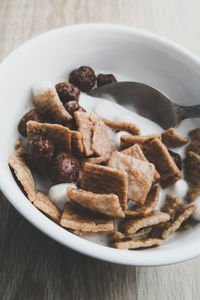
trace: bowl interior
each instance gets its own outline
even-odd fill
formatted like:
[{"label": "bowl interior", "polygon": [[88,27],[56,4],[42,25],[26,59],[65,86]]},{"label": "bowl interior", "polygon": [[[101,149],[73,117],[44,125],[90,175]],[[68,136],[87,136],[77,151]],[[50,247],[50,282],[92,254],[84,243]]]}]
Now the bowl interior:
[{"label": "bowl interior", "polygon": [[[200,91],[199,79],[200,75],[200,65],[198,60],[184,50],[150,34],[130,28],[112,25],[97,25],[91,24],[66,27],[43,34],[28,42],[12,53],[0,66],[0,98],[1,106],[0,115],[1,143],[0,172],[1,178],[0,182],[1,188],[12,204],[31,222],[41,230],[58,241],[76,250],[101,259],[119,263],[137,265],[158,265],[178,262],[192,257],[200,253],[200,240],[195,238],[200,231],[200,225],[196,226],[193,230],[180,233],[169,239],[162,247],[139,251],[122,251],[99,245],[77,237],[55,224],[31,205],[15,183],[7,164],[8,157],[13,151],[13,144],[18,136],[17,127],[19,119],[32,105],[32,99],[31,88],[35,82],[42,81],[59,82],[67,79],[71,70],[81,65],[88,65],[98,72],[102,71],[120,75],[123,79],[141,82],[151,85],[169,96],[175,103],[188,104],[198,104]],[[194,120],[195,127],[200,127],[200,120]]]}]

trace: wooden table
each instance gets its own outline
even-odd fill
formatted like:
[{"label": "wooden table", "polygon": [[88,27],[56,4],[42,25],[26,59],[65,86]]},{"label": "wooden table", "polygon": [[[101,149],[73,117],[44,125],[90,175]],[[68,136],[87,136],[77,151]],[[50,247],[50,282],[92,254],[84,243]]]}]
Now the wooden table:
[{"label": "wooden table", "polygon": [[[200,258],[172,266],[150,268],[128,267],[103,262],[81,255],[63,247],[47,237],[36,229],[18,214],[1,194],[0,209],[0,300],[35,300],[46,299],[55,300],[59,299],[96,300],[135,300],[155,299],[162,300],[195,300],[200,299],[199,271],[200,267]],[[58,27],[75,23],[96,22],[118,23],[126,25],[135,26],[154,32],[175,41],[184,46],[196,54],[200,56],[200,1],[196,0],[82,0],[0,0],[0,59],[2,59],[14,49],[30,38],[42,32]]]}]

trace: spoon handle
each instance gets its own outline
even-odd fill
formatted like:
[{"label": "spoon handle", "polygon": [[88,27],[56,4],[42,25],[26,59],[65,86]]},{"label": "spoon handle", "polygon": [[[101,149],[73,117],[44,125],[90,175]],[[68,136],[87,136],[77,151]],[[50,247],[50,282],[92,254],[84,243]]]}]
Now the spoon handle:
[{"label": "spoon handle", "polygon": [[200,105],[184,106],[178,105],[177,108],[177,113],[181,121],[182,120],[190,118],[199,118],[200,116]]}]

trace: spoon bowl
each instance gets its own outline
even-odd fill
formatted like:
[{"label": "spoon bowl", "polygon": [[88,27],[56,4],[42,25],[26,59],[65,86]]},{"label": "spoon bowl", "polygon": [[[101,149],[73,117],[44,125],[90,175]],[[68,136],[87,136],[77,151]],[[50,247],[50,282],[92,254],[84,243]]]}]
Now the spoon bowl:
[{"label": "spoon bowl", "polygon": [[117,82],[111,84],[105,85],[97,88],[89,92],[89,95],[95,97],[102,97],[106,99],[110,99],[111,98],[128,109],[133,111],[144,117],[145,117],[160,125],[164,129],[177,126],[183,119],[200,117],[200,105],[187,106],[183,106],[175,104],[167,98],[168,97],[156,89],[152,87],[142,83],[136,82]]}]

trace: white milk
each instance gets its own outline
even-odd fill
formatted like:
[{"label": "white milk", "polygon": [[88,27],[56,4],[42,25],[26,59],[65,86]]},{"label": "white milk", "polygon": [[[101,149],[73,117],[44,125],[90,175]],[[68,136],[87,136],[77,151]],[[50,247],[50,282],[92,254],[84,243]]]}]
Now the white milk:
[{"label": "white milk", "polygon": [[49,190],[48,195],[50,199],[55,205],[58,208],[62,211],[63,211],[65,204],[70,201],[70,200],[67,194],[67,189],[70,188],[77,188],[76,184],[72,183],[62,183],[52,186]]}]

